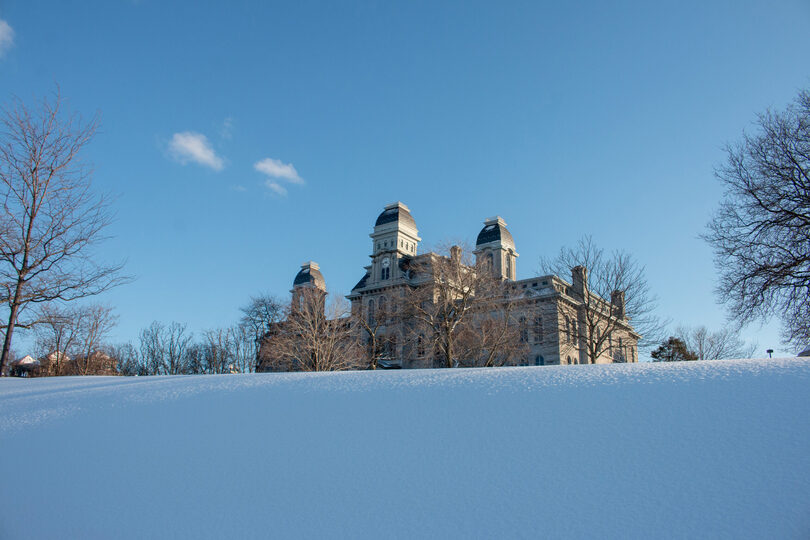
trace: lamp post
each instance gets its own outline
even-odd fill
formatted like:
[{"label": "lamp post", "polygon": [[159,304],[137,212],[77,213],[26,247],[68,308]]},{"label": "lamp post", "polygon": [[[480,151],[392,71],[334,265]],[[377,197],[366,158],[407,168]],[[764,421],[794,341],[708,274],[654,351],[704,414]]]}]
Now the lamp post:
[{"label": "lamp post", "polygon": [[769,358],[772,358],[772,353],[775,351],[772,349],[768,349],[765,351],[769,354]]}]

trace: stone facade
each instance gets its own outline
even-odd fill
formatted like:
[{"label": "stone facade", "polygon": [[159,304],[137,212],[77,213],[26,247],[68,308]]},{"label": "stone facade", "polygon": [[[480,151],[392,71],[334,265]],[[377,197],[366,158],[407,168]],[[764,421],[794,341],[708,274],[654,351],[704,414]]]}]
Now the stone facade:
[{"label": "stone facade", "polygon": [[[520,365],[551,365],[588,363],[588,341],[586,309],[604,309],[611,321],[610,341],[595,363],[634,362],[638,360],[637,344],[640,337],[633,329],[625,315],[623,293],[617,291],[609,301],[589,293],[587,287],[587,269],[580,267],[573,268],[570,282],[553,275],[516,280],[518,255],[514,241],[503,219],[497,216],[486,220],[477,238],[474,254],[477,264],[484,263],[502,282],[515,306],[515,317],[520,327],[520,340],[525,343],[528,353],[516,363]],[[398,202],[386,206],[378,217],[370,236],[372,242],[371,263],[366,266],[364,275],[347,296],[356,317],[385,305],[390,306],[399,298],[404,298],[410,289],[429,283],[432,278],[430,272],[411,275],[411,267],[430,268],[431,261],[440,256],[434,253],[419,254],[420,239],[416,224],[407,206]],[[414,343],[413,333],[408,331],[411,322],[400,317],[381,332],[390,337],[381,366],[386,367],[411,368],[433,367],[433,359],[420,343]],[[316,263],[310,262],[303,265],[294,281],[293,303],[303,288],[315,288],[326,292],[325,281]]]}]

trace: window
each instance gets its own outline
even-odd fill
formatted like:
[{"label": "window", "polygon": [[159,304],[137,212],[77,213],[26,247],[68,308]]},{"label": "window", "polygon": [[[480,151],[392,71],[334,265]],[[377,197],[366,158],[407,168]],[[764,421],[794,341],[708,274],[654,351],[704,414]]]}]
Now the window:
[{"label": "window", "polygon": [[572,341],[571,324],[571,322],[567,315],[566,317],[565,315],[565,330],[567,341],[570,342]]},{"label": "window", "polygon": [[494,257],[492,253],[487,254],[486,264],[487,264],[489,269],[495,268],[494,267]]},{"label": "window", "polygon": [[572,332],[571,339],[572,343],[577,344],[578,342],[577,321],[575,320],[573,321],[572,322]]},{"label": "window", "polygon": [[535,358],[535,366],[541,366],[545,365],[544,358],[542,355],[537,355]]},{"label": "window", "polygon": [[368,323],[371,325],[375,324],[374,323],[374,310],[375,306],[373,298],[369,300],[368,309]]},{"label": "window", "polygon": [[567,356],[567,364],[571,365],[572,364],[572,360],[571,356]]},{"label": "window", "polygon": [[378,309],[380,313],[380,317],[386,318],[386,298],[384,297],[380,297],[378,301]]},{"label": "window", "polygon": [[421,358],[425,356],[425,348],[424,337],[421,333],[417,338],[417,356]]},{"label": "window", "polygon": [[387,267],[381,269],[381,278],[382,280],[386,280],[390,278],[390,269],[391,268]]},{"label": "window", "polygon": [[506,277],[509,279],[513,278],[512,277],[512,265],[511,256],[507,255],[506,262],[507,263],[506,268]]},{"label": "window", "polygon": [[534,326],[535,342],[539,343],[543,342],[544,337],[543,334],[543,325],[542,316],[538,315],[535,317]]},{"label": "window", "polygon": [[520,327],[520,342],[524,343],[528,342],[528,330],[525,317],[521,317],[519,321]]}]

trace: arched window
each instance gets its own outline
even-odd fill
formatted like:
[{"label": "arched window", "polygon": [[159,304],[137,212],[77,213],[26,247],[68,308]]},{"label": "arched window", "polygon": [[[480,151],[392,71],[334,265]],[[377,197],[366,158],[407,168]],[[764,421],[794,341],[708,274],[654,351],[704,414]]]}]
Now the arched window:
[{"label": "arched window", "polygon": [[512,260],[511,256],[507,254],[506,259],[506,278],[508,279],[512,279]]},{"label": "arched window", "polygon": [[383,319],[387,317],[386,310],[386,299],[384,296],[379,298],[378,303],[379,316]]},{"label": "arched window", "polygon": [[571,356],[567,356],[567,364],[571,365],[572,364],[572,360]]},{"label": "arched window", "polygon": [[544,358],[542,355],[537,355],[535,358],[535,366],[541,366],[545,365]]},{"label": "arched window", "polygon": [[368,305],[368,321],[369,325],[374,324],[374,312],[375,308],[374,299],[370,299]]},{"label": "arched window", "polygon": [[520,329],[520,341],[524,343],[528,342],[528,330],[525,317],[521,317],[519,321]]},{"label": "arched window", "polygon": [[494,267],[494,257],[492,252],[488,253],[486,259],[486,263],[489,269],[495,268]]}]

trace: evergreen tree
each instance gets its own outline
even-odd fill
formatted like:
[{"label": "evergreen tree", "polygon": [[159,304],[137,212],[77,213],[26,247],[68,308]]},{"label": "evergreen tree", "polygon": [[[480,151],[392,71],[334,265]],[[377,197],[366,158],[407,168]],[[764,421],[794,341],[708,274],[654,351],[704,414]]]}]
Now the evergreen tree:
[{"label": "evergreen tree", "polygon": [[658,348],[651,352],[652,358],[656,361],[672,362],[675,361],[693,361],[698,359],[697,355],[688,349],[684,341],[676,337],[670,337],[661,344]]}]

